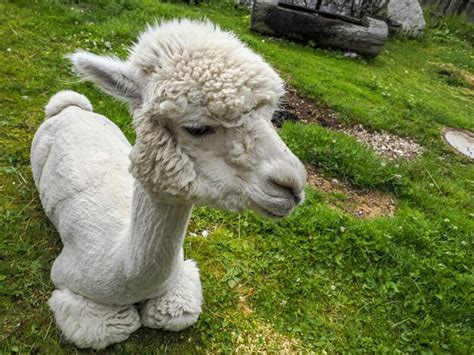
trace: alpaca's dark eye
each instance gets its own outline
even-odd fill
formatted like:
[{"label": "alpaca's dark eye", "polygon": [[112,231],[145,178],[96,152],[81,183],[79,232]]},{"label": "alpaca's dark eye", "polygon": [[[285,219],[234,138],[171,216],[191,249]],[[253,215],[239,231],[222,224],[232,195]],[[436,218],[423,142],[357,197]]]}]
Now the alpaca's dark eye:
[{"label": "alpaca's dark eye", "polygon": [[186,130],[190,135],[195,136],[203,136],[214,132],[214,129],[210,126],[188,126],[190,127],[185,127]]}]

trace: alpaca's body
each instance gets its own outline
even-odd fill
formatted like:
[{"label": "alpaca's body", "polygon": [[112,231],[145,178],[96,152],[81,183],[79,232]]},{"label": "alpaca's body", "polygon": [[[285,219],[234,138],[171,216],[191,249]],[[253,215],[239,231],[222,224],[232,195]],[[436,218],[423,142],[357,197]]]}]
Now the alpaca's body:
[{"label": "alpaca's body", "polygon": [[33,175],[46,213],[57,229],[65,246],[61,254],[56,260],[52,272],[52,280],[57,288],[69,287],[74,291],[84,295],[96,294],[111,299],[115,290],[111,286],[120,276],[122,267],[117,263],[120,250],[119,246],[128,228],[132,195],[133,179],[127,171],[129,163],[127,157],[130,150],[130,145],[121,132],[115,125],[104,117],[75,106],[69,106],[57,115],[47,120],[36,133],[32,148]]},{"label": "alpaca's body", "polygon": [[[53,117],[46,120],[37,132],[32,145],[33,174],[46,213],[57,229],[65,246],[53,265],[52,280],[58,289],[66,288],[104,304],[115,305],[128,305],[158,296],[163,290],[163,284],[170,276],[178,261],[179,252],[168,250],[169,243],[162,243],[161,239],[175,239],[176,248],[181,248],[184,230],[192,207],[186,208],[152,204],[128,171],[131,145],[117,126],[105,117],[76,106],[69,106]],[[150,239],[150,247],[157,249],[149,255],[158,262],[148,271],[142,257],[139,264],[123,252],[129,251],[133,242],[130,223],[133,196],[149,212],[157,209],[152,217],[158,220],[152,224],[158,227],[165,214],[165,220],[173,220],[173,227],[180,223],[184,226],[179,230],[167,231],[165,224],[159,229],[160,235]],[[67,100],[67,96],[62,95],[63,100]]]},{"label": "alpaca's body", "polygon": [[303,166],[280,139],[271,123],[272,114],[284,90],[282,81],[272,68],[231,34],[209,23],[183,20],[158,24],[141,35],[126,61],[79,51],[71,56],[75,69],[104,90],[129,104],[137,137],[132,148],[116,125],[104,117],[93,113],[91,104],[84,96],[68,91],[57,93],[46,106],[47,119],[39,129],[33,141],[31,161],[34,179],[47,215],[57,228],[64,246],[52,269],[52,279],[56,287],[48,303],[65,338],[78,346],[99,349],[125,339],[140,326],[177,331],[196,323],[201,311],[202,292],[198,268],[192,260],[184,260],[182,245],[193,204],[200,204],[232,211],[251,209],[267,217],[276,218],[287,216],[303,199],[306,174]]}]

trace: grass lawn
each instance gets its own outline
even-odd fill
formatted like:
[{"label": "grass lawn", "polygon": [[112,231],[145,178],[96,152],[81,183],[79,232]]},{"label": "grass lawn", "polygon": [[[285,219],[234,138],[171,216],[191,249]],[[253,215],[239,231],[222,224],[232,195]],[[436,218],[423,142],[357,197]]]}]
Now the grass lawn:
[{"label": "grass lawn", "polygon": [[[77,349],[62,342],[46,303],[53,289],[49,274],[52,262],[62,246],[59,237],[45,216],[31,178],[29,151],[32,136],[44,118],[43,107],[51,95],[64,88],[74,89],[89,97],[96,111],[114,120],[133,142],[134,137],[127,108],[71,75],[65,54],[78,48],[126,56],[126,49],[149,21],[185,16],[210,19],[235,32],[251,47],[264,56],[298,92],[337,111],[345,124],[361,123],[370,130],[383,130],[417,140],[426,149],[420,158],[410,161],[387,162],[349,136],[317,126],[287,123],[279,130],[284,140],[305,163],[356,188],[384,191],[396,200],[395,216],[361,220],[330,206],[328,193],[307,188],[307,201],[290,217],[277,223],[264,220],[251,213],[236,215],[204,208],[195,209],[189,231],[199,235],[187,238],[185,245],[186,256],[196,259],[201,269],[206,302],[199,322],[189,330],[175,334],[141,328],[126,341],[105,350],[114,353],[305,351],[325,352],[363,352],[474,353],[473,315],[474,167],[470,160],[454,153],[440,138],[440,129],[445,126],[474,130],[474,51],[472,45],[472,26],[462,30],[450,24],[429,29],[422,40],[392,39],[374,61],[344,58],[342,54],[260,36],[249,32],[249,11],[234,8],[229,1],[213,1],[197,6],[159,2],[155,0],[87,1],[43,1],[1,2],[0,13],[0,352],[76,353]],[[202,230],[209,230],[209,237],[201,237]]]}]

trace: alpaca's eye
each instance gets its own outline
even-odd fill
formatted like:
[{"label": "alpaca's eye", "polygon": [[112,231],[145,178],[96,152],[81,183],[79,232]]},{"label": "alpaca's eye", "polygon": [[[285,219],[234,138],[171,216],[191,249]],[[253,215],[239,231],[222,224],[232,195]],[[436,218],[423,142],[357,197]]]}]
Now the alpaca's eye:
[{"label": "alpaca's eye", "polygon": [[190,135],[195,136],[201,136],[215,132],[214,131],[214,129],[210,126],[188,126],[190,127],[185,127],[186,130]]}]

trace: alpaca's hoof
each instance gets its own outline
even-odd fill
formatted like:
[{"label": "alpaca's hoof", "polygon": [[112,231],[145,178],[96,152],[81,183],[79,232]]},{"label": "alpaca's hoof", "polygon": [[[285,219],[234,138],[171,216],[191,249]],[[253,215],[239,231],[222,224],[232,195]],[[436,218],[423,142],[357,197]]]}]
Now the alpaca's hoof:
[{"label": "alpaca's hoof", "polygon": [[140,319],[138,312],[134,307],[128,306],[108,306],[96,303],[66,289],[54,291],[48,303],[54,314],[55,319],[66,340],[73,343],[80,348],[85,348],[102,349],[111,344],[120,342],[128,338],[130,334],[136,330],[141,326]]},{"label": "alpaca's hoof", "polygon": [[165,311],[161,311],[155,306],[150,304],[153,302],[148,302],[144,309],[144,311],[141,318],[142,324],[146,327],[158,329],[164,329],[164,330],[177,332],[187,328],[197,322],[200,312],[192,313],[184,312],[178,316],[173,316]]},{"label": "alpaca's hoof", "polygon": [[194,261],[190,260],[186,260],[183,265],[183,269],[174,284],[161,296],[157,298],[148,300],[143,307],[141,311],[141,321],[143,325],[147,327],[172,331],[180,331],[194,324],[198,319],[201,312],[202,298],[202,290],[199,275],[199,271]]}]

